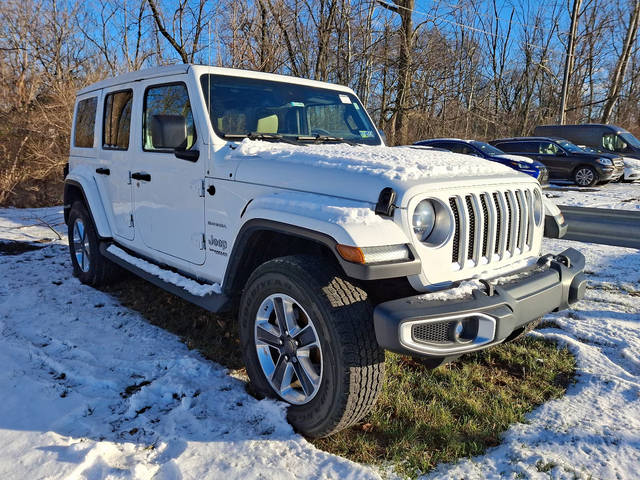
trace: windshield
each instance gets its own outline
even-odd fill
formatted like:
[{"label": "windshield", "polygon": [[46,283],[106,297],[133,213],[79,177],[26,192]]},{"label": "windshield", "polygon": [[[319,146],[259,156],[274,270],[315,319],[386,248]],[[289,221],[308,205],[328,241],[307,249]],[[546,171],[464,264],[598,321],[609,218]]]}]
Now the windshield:
[{"label": "windshield", "polygon": [[370,121],[358,99],[351,93],[283,82],[210,74],[204,74],[200,80],[206,103],[210,108],[210,119],[217,136],[229,139],[247,137],[279,141],[293,140],[301,142],[336,141],[344,140],[350,143],[373,145],[381,144],[376,128]]},{"label": "windshield", "polygon": [[629,132],[622,132],[618,134],[626,143],[637,149],[640,149],[640,140],[637,139],[634,135]]},{"label": "windshield", "polygon": [[563,140],[560,139],[555,141],[566,150],[572,153],[585,153],[585,150],[582,149],[576,145],[566,140]]},{"label": "windshield", "polygon": [[488,155],[500,155],[506,153],[501,150],[487,143],[478,141],[472,141],[471,144],[482,151],[484,153]]}]

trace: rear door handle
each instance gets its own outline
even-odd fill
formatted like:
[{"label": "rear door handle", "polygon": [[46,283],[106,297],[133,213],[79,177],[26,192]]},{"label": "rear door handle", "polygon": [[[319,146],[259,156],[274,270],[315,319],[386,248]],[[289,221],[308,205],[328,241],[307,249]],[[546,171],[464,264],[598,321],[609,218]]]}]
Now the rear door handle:
[{"label": "rear door handle", "polygon": [[97,168],[96,171],[96,173],[103,175],[110,175],[110,169],[106,168]]},{"label": "rear door handle", "polygon": [[143,172],[135,172],[131,174],[131,178],[136,180],[147,181],[147,182],[151,181],[151,176],[149,173]]}]

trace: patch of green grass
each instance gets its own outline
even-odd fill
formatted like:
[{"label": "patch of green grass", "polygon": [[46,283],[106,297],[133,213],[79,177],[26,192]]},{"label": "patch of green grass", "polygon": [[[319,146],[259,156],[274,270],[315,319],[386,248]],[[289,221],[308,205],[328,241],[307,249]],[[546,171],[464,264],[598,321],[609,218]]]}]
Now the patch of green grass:
[{"label": "patch of green grass", "polygon": [[480,353],[468,355],[451,364],[430,371],[415,359],[387,353],[387,371],[385,388],[372,412],[358,425],[328,438],[312,441],[317,447],[360,463],[394,466],[395,473],[411,478],[427,472],[441,462],[451,462],[463,457],[478,455],[488,448],[499,444],[501,434],[513,423],[525,421],[525,414],[544,402],[563,395],[575,369],[575,360],[566,348],[559,348],[553,343],[538,339],[527,337],[519,342],[498,346]]}]

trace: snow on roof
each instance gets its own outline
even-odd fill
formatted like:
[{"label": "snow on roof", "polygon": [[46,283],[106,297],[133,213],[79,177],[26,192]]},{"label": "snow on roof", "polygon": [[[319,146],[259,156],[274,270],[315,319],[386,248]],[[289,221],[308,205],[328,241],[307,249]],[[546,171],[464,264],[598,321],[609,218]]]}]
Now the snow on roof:
[{"label": "snow on roof", "polygon": [[352,146],[345,144],[336,144],[300,146],[287,144],[244,139],[237,148],[227,155],[227,158],[254,156],[285,162],[310,165],[386,177],[392,180],[409,181],[436,177],[502,175],[513,175],[513,170],[508,167],[472,156],[435,150],[421,150],[409,147],[361,146]]}]

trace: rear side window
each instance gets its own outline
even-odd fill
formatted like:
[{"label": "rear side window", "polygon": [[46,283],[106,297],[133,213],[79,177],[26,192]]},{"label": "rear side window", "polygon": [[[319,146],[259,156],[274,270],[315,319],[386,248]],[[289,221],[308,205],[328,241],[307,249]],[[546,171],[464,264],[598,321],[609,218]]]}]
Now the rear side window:
[{"label": "rear side window", "polygon": [[132,100],[133,96],[132,90],[123,91],[110,93],[106,96],[105,101],[103,129],[103,148],[108,149],[127,150],[129,145]]},{"label": "rear side window", "polygon": [[78,102],[76,109],[76,115],[74,137],[74,146],[82,148],[93,148],[94,140],[94,132],[97,102],[97,97],[91,97]]},{"label": "rear side window", "polygon": [[144,151],[172,152],[176,148],[190,149],[194,145],[196,138],[196,132],[186,84],[181,83],[149,87],[145,93],[144,104],[143,139]]},{"label": "rear side window", "polygon": [[537,153],[537,145],[532,143],[518,142],[505,142],[494,145],[499,149],[509,153]]}]

